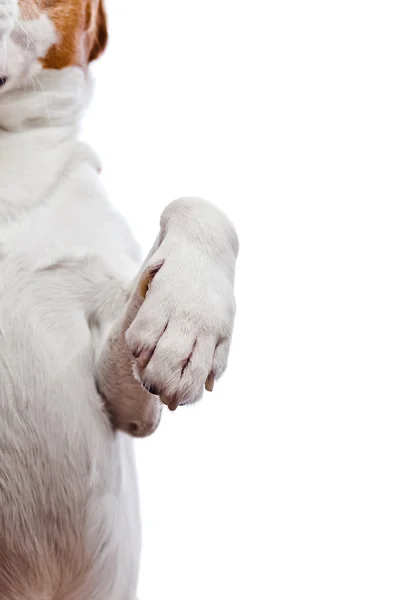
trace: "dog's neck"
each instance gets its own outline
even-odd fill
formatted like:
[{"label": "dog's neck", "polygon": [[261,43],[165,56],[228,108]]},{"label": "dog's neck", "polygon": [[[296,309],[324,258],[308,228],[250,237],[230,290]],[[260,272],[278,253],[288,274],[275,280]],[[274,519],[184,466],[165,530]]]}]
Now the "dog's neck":
[{"label": "dog's neck", "polygon": [[79,129],[83,114],[91,96],[92,87],[90,78],[79,68],[68,68],[60,71],[44,71],[27,87],[10,91],[0,98],[0,221],[12,219],[22,211],[31,209],[40,202],[65,171],[71,160],[88,162],[98,169],[98,159],[87,146],[78,141]]},{"label": "dog's neck", "polygon": [[0,144],[4,138],[3,133],[22,132],[30,132],[40,129],[44,130],[56,127],[68,127],[72,129],[78,126],[84,111],[90,99],[92,86],[90,77],[80,67],[72,67],[59,70],[43,70],[28,83],[19,88],[11,90],[0,97]]}]

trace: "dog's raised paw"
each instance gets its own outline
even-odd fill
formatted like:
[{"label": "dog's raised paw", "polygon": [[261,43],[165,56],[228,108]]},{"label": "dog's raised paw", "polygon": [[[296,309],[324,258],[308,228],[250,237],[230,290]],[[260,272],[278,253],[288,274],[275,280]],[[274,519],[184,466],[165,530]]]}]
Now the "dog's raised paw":
[{"label": "dog's raised paw", "polygon": [[211,392],[215,381],[226,368],[234,320],[235,306],[233,283],[221,264],[202,254],[197,247],[189,244],[181,244],[147,267],[139,283],[138,293],[145,296],[142,306],[126,334],[126,340],[134,358],[134,375],[149,392],[159,397],[173,411],[180,405],[193,403],[201,398],[204,388]]}]

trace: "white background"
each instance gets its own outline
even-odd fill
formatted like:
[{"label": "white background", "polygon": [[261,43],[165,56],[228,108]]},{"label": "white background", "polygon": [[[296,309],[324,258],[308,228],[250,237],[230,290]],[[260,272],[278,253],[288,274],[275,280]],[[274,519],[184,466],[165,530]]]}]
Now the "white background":
[{"label": "white background", "polygon": [[237,278],[238,315],[229,372],[200,405],[166,415],[155,436],[137,443],[144,529],[140,600],[398,600],[400,596],[400,418],[399,161],[400,155],[399,16],[396,1],[314,0],[109,0],[111,42],[106,56],[95,68],[98,83],[96,98],[86,124],[87,133],[104,161],[104,179],[115,204],[124,212],[145,252],[157,233],[159,215],[168,202],[182,195],[203,195],[225,209],[236,225],[242,242]]}]

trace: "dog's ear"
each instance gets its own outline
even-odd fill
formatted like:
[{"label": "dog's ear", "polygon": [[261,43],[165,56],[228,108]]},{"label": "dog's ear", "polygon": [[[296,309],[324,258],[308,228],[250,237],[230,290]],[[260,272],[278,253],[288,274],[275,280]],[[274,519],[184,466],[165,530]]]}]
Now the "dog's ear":
[{"label": "dog's ear", "polygon": [[95,60],[102,54],[106,47],[108,39],[107,20],[106,14],[103,2],[103,0],[98,0],[98,2],[92,2],[92,8],[95,12],[91,16],[92,40],[89,55],[89,62]]}]

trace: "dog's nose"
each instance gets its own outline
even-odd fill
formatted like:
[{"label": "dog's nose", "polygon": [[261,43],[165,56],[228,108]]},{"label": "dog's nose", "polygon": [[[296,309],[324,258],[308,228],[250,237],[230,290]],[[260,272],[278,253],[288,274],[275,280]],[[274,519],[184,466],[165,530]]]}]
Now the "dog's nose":
[{"label": "dog's nose", "polygon": [[4,86],[6,83],[8,78],[4,76],[0,76],[0,87]]}]

